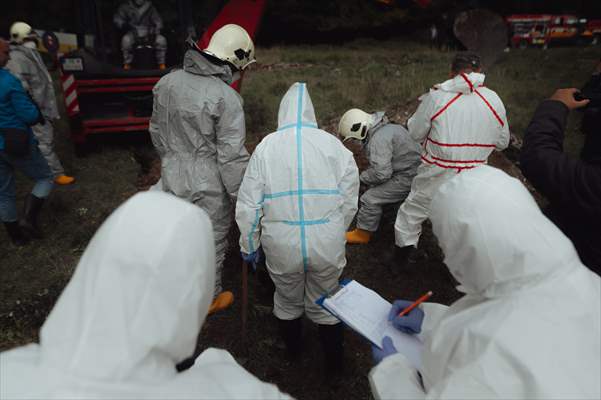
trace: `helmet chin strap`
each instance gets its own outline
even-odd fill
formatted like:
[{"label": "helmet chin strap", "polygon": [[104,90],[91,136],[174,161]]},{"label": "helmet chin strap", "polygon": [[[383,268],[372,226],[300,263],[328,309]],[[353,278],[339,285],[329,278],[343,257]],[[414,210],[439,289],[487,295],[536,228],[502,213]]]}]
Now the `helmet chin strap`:
[{"label": "helmet chin strap", "polygon": [[365,123],[365,135],[364,139],[361,139],[365,142],[367,142],[369,137],[369,131],[374,125],[374,116],[372,113],[370,116],[370,120]]}]

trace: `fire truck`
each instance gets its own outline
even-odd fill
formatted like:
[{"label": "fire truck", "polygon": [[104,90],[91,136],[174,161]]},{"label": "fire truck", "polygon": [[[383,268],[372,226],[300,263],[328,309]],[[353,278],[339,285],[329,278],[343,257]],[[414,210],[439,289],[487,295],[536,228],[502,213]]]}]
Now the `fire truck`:
[{"label": "fire truck", "polygon": [[593,45],[601,45],[601,19],[594,20],[588,20],[585,31],[583,34],[583,36],[589,39]]},{"label": "fire truck", "polygon": [[553,15],[512,15],[506,18],[509,29],[509,39],[511,47],[518,48],[526,48],[532,46],[543,46],[546,42],[546,32]]},{"label": "fire truck", "polygon": [[580,18],[574,15],[528,14],[521,14],[519,15],[511,15],[506,18],[507,23],[509,27],[509,44],[515,48],[540,47],[546,48],[550,45],[598,42],[601,37],[601,20],[586,21],[588,19]]}]

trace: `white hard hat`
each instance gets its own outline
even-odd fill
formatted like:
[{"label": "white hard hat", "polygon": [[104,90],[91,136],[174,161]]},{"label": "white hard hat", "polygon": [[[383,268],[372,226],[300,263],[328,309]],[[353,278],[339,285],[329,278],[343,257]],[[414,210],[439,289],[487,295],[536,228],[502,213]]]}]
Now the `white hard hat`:
[{"label": "white hard hat", "polygon": [[227,24],[220,28],[213,34],[207,47],[203,52],[219,59],[230,63],[240,70],[244,69],[250,64],[255,62],[254,55],[254,44],[245,29],[238,25],[234,24]]},{"label": "white hard hat", "polygon": [[371,115],[359,109],[354,108],[349,110],[341,117],[338,128],[339,135],[343,137],[343,141],[352,138],[362,140],[366,138],[372,119]]},{"label": "white hard hat", "polygon": [[10,28],[10,37],[11,41],[21,45],[26,39],[32,39],[37,38],[37,34],[33,30],[30,25],[24,22],[19,21],[12,24]]}]

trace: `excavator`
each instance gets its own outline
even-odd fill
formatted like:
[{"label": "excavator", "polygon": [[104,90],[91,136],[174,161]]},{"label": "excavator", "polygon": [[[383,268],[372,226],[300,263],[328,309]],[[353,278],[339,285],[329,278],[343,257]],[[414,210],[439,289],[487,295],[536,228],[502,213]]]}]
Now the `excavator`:
[{"label": "excavator", "polygon": [[[67,115],[69,119],[72,139],[77,154],[85,154],[87,150],[86,142],[90,135],[109,133],[143,132],[147,130],[152,110],[152,87],[182,59],[186,39],[191,35],[195,35],[198,27],[194,26],[194,7],[204,2],[190,0],[170,0],[177,5],[169,12],[177,11],[176,22],[166,23],[162,33],[168,40],[167,69],[159,69],[153,57],[154,52],[150,41],[136,44],[134,51],[134,62],[131,69],[124,70],[115,27],[107,23],[110,19],[108,13],[114,13],[123,0],[78,0],[79,28],[77,35],[78,48],[60,56],[59,60],[63,92]],[[198,37],[197,43],[200,48],[205,48],[214,32],[225,24],[233,23],[244,27],[254,42],[267,4],[267,0],[224,0],[211,2],[222,6],[215,16],[206,26]],[[442,0],[364,0],[379,3],[386,7],[397,7],[406,8],[413,6],[423,9],[439,6]],[[59,48],[58,38],[50,37],[53,47]],[[239,91],[242,77],[231,85]],[[155,0],[155,6],[160,4]]]},{"label": "excavator", "polygon": [[[106,19],[96,0],[79,0],[79,19],[81,27],[78,33],[79,48],[60,57],[61,76],[65,105],[70,124],[72,141],[78,154],[85,154],[87,150],[86,139],[91,135],[103,133],[114,133],[147,131],[149,121],[152,111],[152,89],[159,79],[182,59],[185,37],[194,33],[192,0],[177,0],[177,22],[171,30],[166,24],[167,38],[170,44],[166,61],[171,62],[165,70],[159,69],[153,57],[154,52],[150,43],[137,43],[134,48],[134,59],[133,68],[126,70],[121,67],[120,53],[113,27],[104,26]],[[264,11],[266,0],[230,0],[221,9],[215,18],[206,27],[197,41],[200,48],[205,48],[214,32],[225,24],[234,23],[244,27],[254,41]],[[231,85],[239,91],[240,79]],[[114,11],[120,2],[115,1]]]}]

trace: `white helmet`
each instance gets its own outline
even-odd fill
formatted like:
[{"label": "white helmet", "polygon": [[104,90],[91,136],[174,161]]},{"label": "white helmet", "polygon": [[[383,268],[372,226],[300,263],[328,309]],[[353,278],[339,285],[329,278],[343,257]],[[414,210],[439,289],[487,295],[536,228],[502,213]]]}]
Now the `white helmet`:
[{"label": "white helmet", "polygon": [[234,24],[227,24],[220,28],[213,34],[207,47],[203,52],[219,59],[230,63],[240,70],[244,70],[249,64],[255,62],[254,55],[254,44],[245,29],[238,25]]},{"label": "white helmet", "polygon": [[29,24],[22,22],[14,22],[10,28],[10,37],[11,41],[18,44],[22,44],[25,40],[29,39],[33,39],[37,38],[37,34],[33,30]]},{"label": "white helmet", "polygon": [[371,115],[359,109],[354,108],[349,110],[341,117],[338,128],[339,135],[343,137],[343,141],[352,138],[362,140],[366,138],[372,119]]}]

